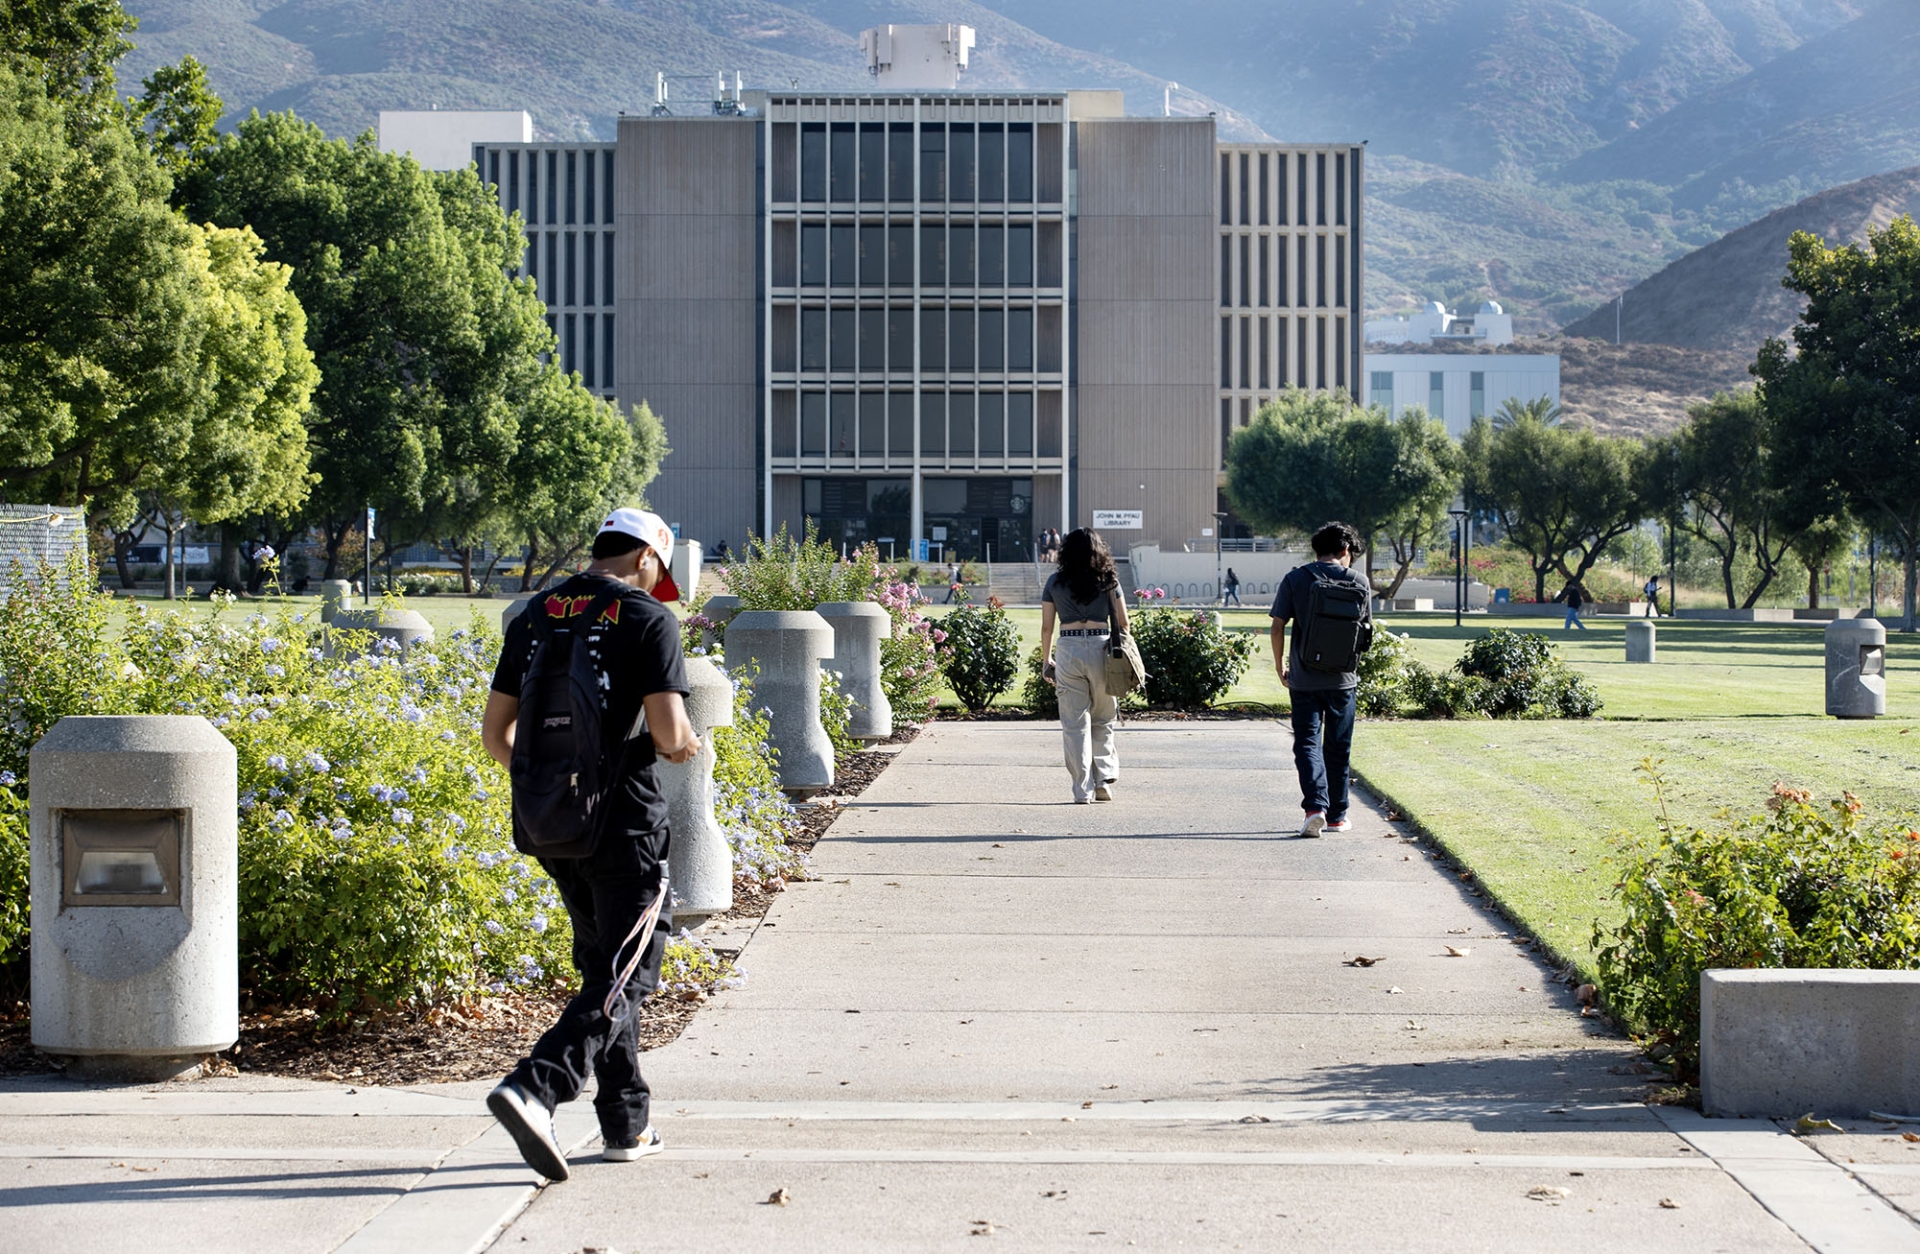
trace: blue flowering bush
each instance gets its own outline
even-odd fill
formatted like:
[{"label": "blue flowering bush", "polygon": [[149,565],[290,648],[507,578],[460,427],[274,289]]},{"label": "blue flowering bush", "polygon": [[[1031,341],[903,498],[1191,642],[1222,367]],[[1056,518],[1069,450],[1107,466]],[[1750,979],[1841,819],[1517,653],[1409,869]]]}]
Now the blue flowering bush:
[{"label": "blue flowering bush", "polygon": [[[511,847],[507,777],[481,747],[480,724],[500,637],[481,615],[443,641],[402,652],[366,633],[323,633],[316,616],[243,614],[228,608],[207,619],[136,608],[116,639],[106,599],[83,568],[16,581],[0,619],[0,853],[0,965],[17,960],[28,933],[25,790],[30,746],[65,714],[183,714],[204,716],[235,745],[238,777],[240,950],[243,984],[258,1001],[311,1005],[332,1017],[366,1006],[432,1003],[514,988],[546,988],[572,982],[570,929],[555,889],[538,866]],[[730,827],[757,879],[795,870],[771,850],[792,820],[749,783],[728,795],[739,812]],[[682,935],[669,945],[661,983],[671,990],[728,978],[710,950]],[[739,737],[743,758],[765,742],[765,720]]]},{"label": "blue flowering bush", "polygon": [[776,771],[777,755],[770,742],[771,720],[767,710],[753,705],[752,672],[741,666],[729,675],[734,688],[733,725],[714,729],[711,738],[715,754],[715,814],[733,852],[736,889],[753,891],[782,885],[789,880],[807,878],[807,859],[787,844],[787,838],[800,832],[797,811],[783,792]]}]

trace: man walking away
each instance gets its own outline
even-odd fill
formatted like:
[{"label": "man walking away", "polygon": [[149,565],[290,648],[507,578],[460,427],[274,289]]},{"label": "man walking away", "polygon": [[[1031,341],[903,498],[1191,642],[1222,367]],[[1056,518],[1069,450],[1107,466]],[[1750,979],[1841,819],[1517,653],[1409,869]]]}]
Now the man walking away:
[{"label": "man walking away", "polygon": [[671,924],[666,873],[670,837],[654,761],[686,762],[702,748],[683,705],[688,688],[675,615],[661,603],[681,596],[669,572],[673,533],[654,513],[622,507],[602,523],[587,569],[533,602],[507,631],[482,723],[486,751],[512,774],[514,844],[537,858],[558,889],[570,919],[581,988],[552,1027],[486,1100],[531,1167],[550,1180],[566,1180],[569,1166],[553,1132],[552,1110],[580,1095],[591,1072],[597,1084],[595,1103],[607,1161],[631,1161],[659,1151],[662,1142],[650,1123],[650,1090],[640,1073],[636,1035],[637,1005],[654,989]]},{"label": "man walking away", "polygon": [[947,580],[948,584],[948,592],[945,603],[950,604],[955,603],[961,592],[962,585],[961,578],[961,566],[957,563],[952,563],[949,568]]},{"label": "man walking away", "polygon": [[[1349,830],[1349,763],[1355,717],[1358,657],[1371,643],[1371,589],[1363,573],[1350,569],[1361,544],[1356,530],[1343,522],[1329,522],[1312,535],[1315,561],[1290,571],[1281,582],[1271,612],[1270,644],[1281,681],[1290,691],[1294,754],[1306,813],[1299,834],[1308,837]],[[1295,622],[1291,655],[1286,652],[1286,625]]]},{"label": "man walking away", "polygon": [[1569,583],[1562,593],[1567,609],[1563,630],[1569,630],[1576,626],[1584,632],[1588,629],[1579,615],[1584,602],[1584,598],[1578,583]]},{"label": "man walking away", "polygon": [[1646,617],[1655,618],[1659,617],[1658,602],[1660,590],[1660,578],[1658,574],[1653,574],[1642,588],[1646,603]]},{"label": "man walking away", "polygon": [[1223,582],[1222,609],[1231,604],[1238,606],[1242,604],[1238,595],[1237,590],[1241,582],[1233,569],[1228,567]]}]

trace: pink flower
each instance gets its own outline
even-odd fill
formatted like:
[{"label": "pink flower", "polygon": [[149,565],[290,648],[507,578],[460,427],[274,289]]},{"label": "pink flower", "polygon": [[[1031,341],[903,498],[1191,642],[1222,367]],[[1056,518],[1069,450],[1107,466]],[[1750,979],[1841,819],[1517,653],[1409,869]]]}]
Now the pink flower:
[{"label": "pink flower", "polygon": [[933,640],[937,643],[944,643],[947,638],[947,633],[938,629],[933,629],[931,633]]}]

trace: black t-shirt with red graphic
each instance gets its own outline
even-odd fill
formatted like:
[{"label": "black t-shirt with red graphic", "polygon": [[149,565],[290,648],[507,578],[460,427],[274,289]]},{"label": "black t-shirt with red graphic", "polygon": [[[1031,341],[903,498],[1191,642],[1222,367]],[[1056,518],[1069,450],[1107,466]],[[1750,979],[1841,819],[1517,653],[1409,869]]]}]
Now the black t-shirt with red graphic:
[{"label": "black t-shirt with red graphic", "polygon": [[616,809],[610,814],[608,831],[652,832],[666,825],[666,807],[654,775],[655,750],[644,721],[643,697],[664,691],[689,695],[678,621],[671,610],[642,591],[601,576],[582,573],[539,596],[510,624],[490,687],[518,699],[535,647],[534,616],[565,619],[585,614],[595,599],[615,590],[620,594],[587,629],[586,643],[601,680],[601,720],[608,761],[614,761],[626,739],[625,776]]}]

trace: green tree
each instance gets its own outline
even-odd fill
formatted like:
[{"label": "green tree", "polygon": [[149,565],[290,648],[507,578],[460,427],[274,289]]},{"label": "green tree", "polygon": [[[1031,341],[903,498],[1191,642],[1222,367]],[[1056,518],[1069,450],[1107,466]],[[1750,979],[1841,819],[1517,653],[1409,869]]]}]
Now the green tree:
[{"label": "green tree", "polygon": [[1497,431],[1487,418],[1475,419],[1463,443],[1467,497],[1470,507],[1493,510],[1511,540],[1528,556],[1537,600],[1545,601],[1548,574],[1558,570],[1570,584],[1579,582],[1613,541],[1631,531],[1646,510],[1641,494],[1643,446],[1627,439],[1600,437],[1590,430],[1551,426],[1529,413]]},{"label": "green tree", "polygon": [[1390,537],[1400,567],[1386,596],[1397,590],[1411,564],[1414,547],[1434,533],[1459,483],[1461,457],[1441,425],[1414,406],[1394,420],[1377,408],[1357,409],[1341,395],[1289,389],[1234,435],[1228,451],[1227,495],[1236,512],[1261,533],[1310,532],[1329,520],[1340,519],[1354,526],[1366,540],[1369,576],[1377,535]]},{"label": "green tree", "polygon": [[114,64],[133,46],[126,37],[138,23],[114,0],[0,0],[0,65],[40,81],[49,96],[62,101],[86,101],[103,114],[113,104]]},{"label": "green tree", "polygon": [[1807,307],[1792,332],[1795,352],[1777,338],[1763,344],[1753,369],[1774,427],[1781,473],[1827,499],[1829,515],[1846,509],[1868,526],[1894,539],[1902,552],[1905,596],[1902,630],[1914,632],[1920,568],[1920,386],[1920,227],[1904,216],[1882,229],[1869,229],[1867,244],[1828,248],[1818,236],[1796,231],[1789,243],[1789,268],[1782,285],[1806,298]]},{"label": "green tree", "polygon": [[1544,396],[1528,401],[1522,401],[1515,397],[1506,398],[1490,420],[1495,431],[1505,430],[1521,421],[1530,419],[1549,427],[1559,427],[1562,415],[1561,407],[1549,397]]},{"label": "green tree", "polygon": [[515,487],[511,511],[511,533],[525,544],[522,592],[541,585],[584,552],[610,508],[644,501],[645,488],[656,477],[668,451],[663,425],[644,400],[629,415],[580,387],[577,375],[562,376],[552,367],[523,410],[518,451],[510,473]]},{"label": "green tree", "polygon": [[523,237],[471,171],[431,174],[408,157],[379,152],[370,133],[350,143],[331,139],[290,114],[255,115],[240,124],[236,138],[213,149],[184,180],[182,199],[194,216],[224,225],[249,225],[265,240],[268,257],[292,266],[320,376],[309,434],[319,479],[306,516],[323,533],[329,578],[337,572],[341,545],[371,503],[389,520],[381,534],[386,553],[430,535],[450,517],[453,532],[482,531],[502,504],[497,470],[515,455],[520,413],[540,378],[540,354],[552,352],[553,338],[530,282],[507,277],[522,257]]},{"label": "green tree", "polygon": [[189,54],[176,65],[162,66],[143,81],[144,95],[130,104],[130,119],[164,169],[176,180],[193,171],[221,142],[217,127],[226,105],[211,88],[203,65]]}]

